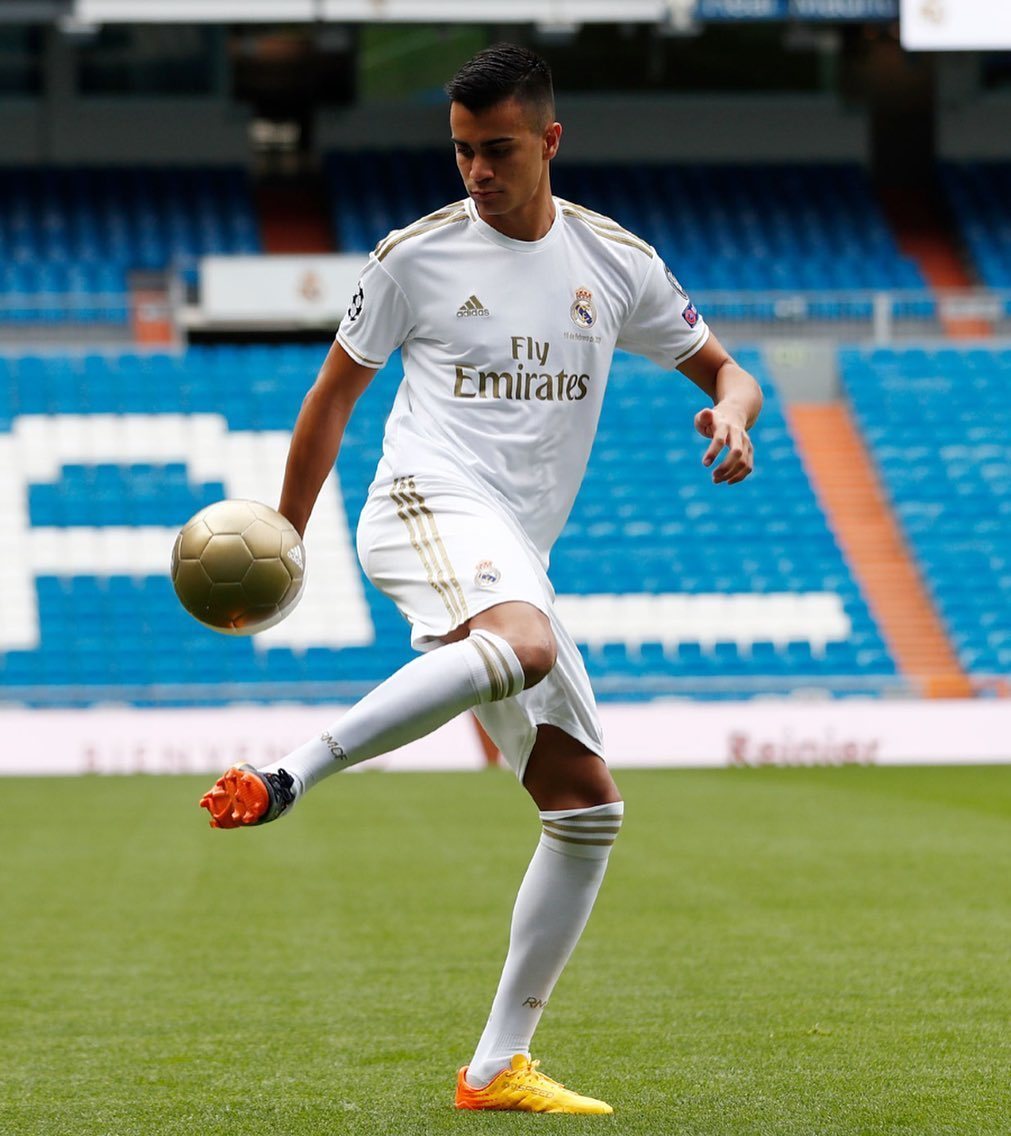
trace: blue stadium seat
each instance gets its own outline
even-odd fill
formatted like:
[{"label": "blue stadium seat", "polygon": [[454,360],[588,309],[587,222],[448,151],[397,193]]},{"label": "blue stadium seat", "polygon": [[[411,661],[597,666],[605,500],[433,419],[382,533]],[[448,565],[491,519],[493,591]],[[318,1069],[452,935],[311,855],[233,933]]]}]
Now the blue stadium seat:
[{"label": "blue stadium seat", "polygon": [[122,323],[128,319],[128,274],[130,270],[176,268],[189,272],[203,254],[259,252],[261,248],[250,183],[243,170],[198,168],[141,169],[105,167],[37,168],[0,170],[0,257],[4,262],[0,285],[8,301],[0,311],[8,323]]},{"label": "blue stadium seat", "polygon": [[981,281],[993,288],[1011,289],[1011,162],[969,162],[942,166],[942,182],[963,242],[969,253]]},{"label": "blue stadium seat", "polygon": [[[786,290],[921,289],[926,285],[917,265],[900,253],[865,171],[856,165],[768,166],[593,165],[560,160],[554,168],[554,187],[561,196],[606,213],[656,246],[693,293]],[[443,151],[406,155],[367,151],[329,155],[326,165],[333,207],[333,227],[343,249],[364,252],[374,247],[389,231],[462,196],[458,175]],[[828,299],[812,314],[828,319],[871,315],[866,300],[859,312]],[[670,205],[676,201],[692,203],[690,221]],[[713,318],[732,319],[744,314],[714,307]]]},{"label": "blue stadium seat", "polygon": [[[1002,630],[1011,627],[1011,574],[1008,570],[1009,522],[1006,442],[1011,433],[1011,412],[1007,398],[1007,378],[1011,370],[1011,353],[1006,349],[844,350],[839,357],[846,390],[901,524],[962,663],[973,675],[1008,674],[1000,646]],[[961,407],[967,390],[972,392],[971,406]],[[906,439],[920,448],[913,455]]]},{"label": "blue stadium seat", "polygon": [[[602,697],[632,698],[685,692],[724,698],[848,677],[851,690],[866,676],[886,679],[895,669],[806,479],[775,392],[766,381],[766,408],[755,432],[756,444],[767,457],[754,479],[726,493],[712,487],[699,464],[702,444],[690,428],[702,395],[691,385],[630,356],[618,354],[586,483],[552,557],[551,576],[560,594],[705,597],[717,593],[773,597],[786,593],[830,591],[837,596],[852,631],[840,642],[791,645],[758,633],[756,642],[730,628],[695,639],[678,627],[654,626],[598,644],[585,652]],[[3,686],[51,688],[49,705],[85,704],[84,683],[98,700],[117,688],[137,703],[215,703],[246,689],[250,698],[290,699],[308,682],[304,698],[324,698],[327,689],[360,689],[378,682],[410,656],[404,622],[389,602],[367,589],[377,643],[366,648],[257,649],[252,640],[215,637],[180,609],[166,575],[127,574],[121,564],[108,576],[46,575],[36,581],[42,643],[36,651],[0,653]],[[30,355],[0,361],[0,431],[26,413],[106,414],[201,411],[223,414],[232,430],[287,430],[322,355],[318,346],[193,346],[183,355],[140,352]],[[171,529],[226,490],[177,461],[67,461],[53,479],[28,486],[28,508],[34,526],[76,529],[127,525]],[[378,376],[357,405],[339,465],[348,521],[354,525],[379,456],[383,424],[399,375],[395,359]],[[995,493],[1003,477],[999,439],[986,438],[987,453],[973,491]],[[991,558],[1004,555],[1002,575],[1011,579],[1011,544],[1000,545],[999,527],[972,537],[967,555],[985,538]],[[998,659],[1009,646],[992,620],[987,638],[965,646]],[[764,362],[757,352],[741,350],[741,363],[764,378]],[[990,373],[985,357],[973,363],[977,377]],[[947,458],[964,466],[965,450],[952,449]]]}]

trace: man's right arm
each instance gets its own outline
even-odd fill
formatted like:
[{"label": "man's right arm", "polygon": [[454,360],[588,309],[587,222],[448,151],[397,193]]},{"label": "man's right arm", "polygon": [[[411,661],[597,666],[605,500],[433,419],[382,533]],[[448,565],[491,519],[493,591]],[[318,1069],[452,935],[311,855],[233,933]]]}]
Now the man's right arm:
[{"label": "man's right arm", "polygon": [[313,385],[305,396],[292,433],[279,506],[279,510],[303,536],[311,512],[322,486],[335,464],[345,429],[354,406],[377,372],[354,361],[336,340],[328,354]]}]

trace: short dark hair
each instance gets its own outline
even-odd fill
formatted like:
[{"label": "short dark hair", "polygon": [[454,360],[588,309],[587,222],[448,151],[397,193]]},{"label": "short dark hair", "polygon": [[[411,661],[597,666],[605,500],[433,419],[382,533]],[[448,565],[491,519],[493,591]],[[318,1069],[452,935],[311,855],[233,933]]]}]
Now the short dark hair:
[{"label": "short dark hair", "polygon": [[537,112],[538,116],[545,124],[553,120],[555,109],[551,72],[546,61],[529,49],[510,43],[498,43],[481,51],[462,66],[444,88],[450,99],[461,104],[474,114],[513,98]]}]

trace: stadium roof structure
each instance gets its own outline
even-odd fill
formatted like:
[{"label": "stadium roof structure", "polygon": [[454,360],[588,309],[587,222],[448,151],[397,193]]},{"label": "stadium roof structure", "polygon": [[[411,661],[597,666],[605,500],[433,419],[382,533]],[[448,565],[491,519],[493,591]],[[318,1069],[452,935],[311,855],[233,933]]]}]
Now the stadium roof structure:
[{"label": "stadium roof structure", "polygon": [[[0,23],[35,22],[58,19],[67,31],[81,31],[112,23],[254,24],[357,23],[535,24],[546,29],[575,29],[584,24],[625,23],[651,24],[672,33],[688,33],[707,23],[772,22],[867,22],[895,20],[899,14],[899,0],[0,0]],[[989,6],[993,0],[963,0],[967,4]],[[913,9],[914,0],[905,0],[904,16]]]},{"label": "stadium roof structure", "polygon": [[73,13],[78,20],[97,23],[114,22],[201,22],[224,23],[367,22],[546,23],[564,25],[621,22],[664,23],[689,16],[695,7],[695,0],[513,0],[74,0]]}]

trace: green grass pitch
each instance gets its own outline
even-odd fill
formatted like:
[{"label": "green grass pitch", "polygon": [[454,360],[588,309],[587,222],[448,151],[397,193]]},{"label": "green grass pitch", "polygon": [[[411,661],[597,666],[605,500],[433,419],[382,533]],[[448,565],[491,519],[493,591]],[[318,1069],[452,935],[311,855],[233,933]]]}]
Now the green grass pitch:
[{"label": "green grass pitch", "polygon": [[211,832],[195,805],[207,778],[1,780],[0,1131],[4,1136],[96,1136],[500,1133],[564,1128],[706,1136],[1008,1135],[1011,1125],[1011,768],[622,772],[627,817],[596,912],[545,1016],[534,1045],[547,1073],[615,1105],[611,1119],[457,1113],[450,1107],[455,1069],[469,1058],[497,981],[514,893],[538,834],[535,813],[508,774],[342,775],[321,786],[287,821],[253,832]]}]

